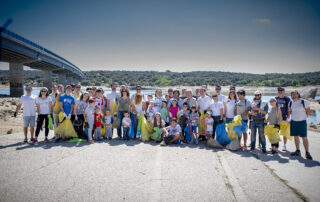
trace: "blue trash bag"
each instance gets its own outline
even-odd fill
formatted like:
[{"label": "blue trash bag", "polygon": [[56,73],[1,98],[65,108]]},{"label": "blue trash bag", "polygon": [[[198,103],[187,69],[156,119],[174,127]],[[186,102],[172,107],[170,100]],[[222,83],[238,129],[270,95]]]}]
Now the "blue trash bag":
[{"label": "blue trash bag", "polygon": [[193,135],[193,142],[196,143],[196,139],[195,135],[191,133],[190,127],[192,126],[188,125],[187,124],[187,128],[186,126],[184,130],[186,132],[185,139],[187,142],[190,142],[192,138]]},{"label": "blue trash bag", "polygon": [[134,138],[134,116],[131,116],[131,124],[129,132],[129,136],[130,138]]},{"label": "blue trash bag", "polygon": [[242,129],[243,133],[247,132],[248,128],[248,124],[242,120]]},{"label": "blue trash bag", "polygon": [[238,137],[242,137],[241,136],[243,132],[242,133],[243,129],[242,131],[242,125],[237,125],[239,126],[234,126],[233,130],[237,132]]},{"label": "blue trash bag", "polygon": [[136,137],[139,138],[141,135],[141,131],[137,131]]},{"label": "blue trash bag", "polygon": [[216,131],[217,137],[217,141],[223,146],[224,146],[228,145],[231,141],[228,136],[228,133],[227,133],[225,124],[219,124],[217,127]]}]

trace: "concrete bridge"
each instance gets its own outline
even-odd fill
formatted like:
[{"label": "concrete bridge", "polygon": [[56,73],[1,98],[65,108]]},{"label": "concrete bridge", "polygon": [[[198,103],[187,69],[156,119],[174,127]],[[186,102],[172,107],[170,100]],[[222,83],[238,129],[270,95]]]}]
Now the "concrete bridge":
[{"label": "concrete bridge", "polygon": [[37,44],[31,41],[8,30],[1,30],[1,57],[1,61],[10,63],[9,65],[10,96],[17,97],[21,96],[24,92],[23,85],[23,66],[27,66],[33,69],[38,69],[43,71],[43,85],[46,87],[51,88],[52,82],[52,74],[57,74],[58,76],[59,83],[64,84],[75,83],[84,76],[83,72],[76,66],[67,60],[60,56]]}]

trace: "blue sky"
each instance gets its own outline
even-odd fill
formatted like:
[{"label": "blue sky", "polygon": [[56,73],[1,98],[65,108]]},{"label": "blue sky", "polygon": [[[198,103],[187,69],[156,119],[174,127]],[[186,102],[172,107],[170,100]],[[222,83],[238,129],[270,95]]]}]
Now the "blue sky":
[{"label": "blue sky", "polygon": [[[164,71],[168,69],[172,71],[190,71],[203,70],[259,73],[282,72],[288,73],[316,71],[320,71],[320,4],[316,1],[287,0],[245,1],[226,0],[222,1],[186,0],[182,1],[174,0],[154,0],[142,1],[138,0],[90,1],[79,0],[75,1],[50,1],[14,0],[6,1],[0,0],[0,23],[3,24],[7,18],[12,18],[13,22],[9,29],[47,48],[64,57],[84,70],[149,70]],[[9,64],[1,63],[0,68],[7,69]]]}]

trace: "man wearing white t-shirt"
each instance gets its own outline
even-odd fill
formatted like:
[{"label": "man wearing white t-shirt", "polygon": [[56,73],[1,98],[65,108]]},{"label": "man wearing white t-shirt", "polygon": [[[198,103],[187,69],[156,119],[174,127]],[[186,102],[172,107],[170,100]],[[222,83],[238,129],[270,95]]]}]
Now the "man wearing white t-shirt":
[{"label": "man wearing white t-shirt", "polygon": [[226,106],[226,104],[228,100],[227,96],[225,96],[222,94],[221,93],[221,86],[217,85],[215,89],[218,96],[218,101],[222,103],[224,108],[223,110],[225,111],[223,111],[224,117],[226,114],[226,110],[225,112]]},{"label": "man wearing white t-shirt", "polygon": [[306,158],[312,160],[312,156],[309,152],[309,147],[307,135],[307,124],[306,120],[310,114],[310,103],[306,100],[300,98],[300,94],[296,90],[291,92],[291,96],[292,100],[289,104],[288,117],[290,118],[291,115],[290,130],[290,136],[294,136],[295,143],[296,147],[296,151],[290,154],[293,156],[299,156],[301,155],[300,148],[300,142],[299,137],[301,137],[302,138],[306,153]]},{"label": "man wearing white t-shirt", "polygon": [[35,124],[36,108],[36,96],[31,94],[32,92],[32,87],[30,86],[26,86],[25,91],[26,89],[26,95],[21,96],[19,103],[14,114],[14,117],[17,117],[16,116],[22,105],[23,105],[24,109],[23,112],[24,128],[24,132],[25,138],[24,140],[25,144],[28,140],[27,139],[28,127],[30,127],[30,131],[31,137],[30,141],[33,141],[34,131]]},{"label": "man wearing white t-shirt", "polygon": [[204,111],[206,114],[206,112],[210,106],[211,102],[212,102],[210,97],[206,95],[206,89],[202,88],[201,90],[200,88],[200,97],[198,99],[198,111],[201,112],[199,111]]},{"label": "man wearing white t-shirt", "polygon": [[110,111],[111,110],[113,102],[114,99],[120,96],[120,93],[118,92],[116,92],[117,85],[114,83],[112,83],[111,86],[112,92],[108,94],[107,95],[107,107]]}]

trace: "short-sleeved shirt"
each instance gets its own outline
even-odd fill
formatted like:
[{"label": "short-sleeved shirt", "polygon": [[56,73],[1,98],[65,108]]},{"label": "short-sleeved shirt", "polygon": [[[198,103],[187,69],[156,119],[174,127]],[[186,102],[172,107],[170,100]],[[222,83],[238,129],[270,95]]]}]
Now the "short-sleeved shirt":
[{"label": "short-sleeved shirt", "polygon": [[160,122],[156,122],[156,125],[153,127],[158,127],[160,129],[165,128],[165,122],[162,118],[161,121],[162,128],[161,126],[160,128]]},{"label": "short-sleeved shirt", "polygon": [[171,104],[174,99],[175,101],[176,99],[177,103],[178,106],[181,110],[183,106],[183,102],[184,103],[182,99],[178,98],[180,99],[178,101],[177,99],[173,97],[173,98],[170,99],[168,105],[168,107],[171,107]]},{"label": "short-sleeved shirt", "polygon": [[102,97],[100,98],[96,97],[91,98],[95,101],[95,105],[99,107],[101,113],[103,110],[105,105],[104,98]]},{"label": "short-sleeved shirt", "polygon": [[275,97],[278,103],[279,108],[280,107],[282,114],[282,119],[285,120],[287,119],[288,115],[288,109],[290,101],[291,101],[289,97],[285,96],[284,98],[280,98],[278,95],[277,97]]},{"label": "short-sleeved shirt", "polygon": [[[243,100],[237,100],[236,105],[237,109],[236,111],[237,115],[240,115],[244,113],[247,107],[250,107],[251,104],[249,100],[245,99]],[[244,117],[241,118],[244,120],[248,120],[248,114]]]},{"label": "short-sleeved shirt", "polygon": [[291,107],[290,112],[291,110],[291,120],[296,121],[302,121],[307,120],[307,116],[306,111],[305,109],[310,108],[310,103],[306,100],[304,100],[304,102],[305,108],[302,103],[302,99],[300,97],[300,99],[296,101],[292,101]]},{"label": "short-sleeved shirt", "polygon": [[191,99],[185,98],[183,102],[183,103],[187,103],[190,109],[192,106],[196,106],[197,104],[197,100],[195,98],[191,97]]},{"label": "short-sleeved shirt", "polygon": [[170,112],[172,116],[172,118],[177,118],[177,115],[179,108],[178,106],[174,107],[171,106],[169,109]]},{"label": "short-sleeved shirt", "polygon": [[211,125],[214,121],[212,117],[208,118],[209,117],[205,118],[205,121],[207,125],[206,127],[206,131],[210,132],[213,131],[213,125]]},{"label": "short-sleeved shirt", "polygon": [[[268,112],[268,103],[264,101],[254,101],[253,100],[252,105],[255,105],[257,108],[264,110],[262,111]],[[261,120],[265,119],[265,114],[261,114],[259,111],[255,110],[253,110],[252,106],[251,106],[249,110],[253,112],[256,112],[257,114],[257,116],[252,116],[252,120],[255,121]]]},{"label": "short-sleeved shirt", "polygon": [[168,109],[167,108],[163,108],[160,110],[161,118],[167,122],[169,121],[168,118]]},{"label": "short-sleeved shirt", "polygon": [[228,100],[226,104],[226,118],[234,118],[235,114],[234,116],[234,112],[236,101],[237,100]]},{"label": "short-sleeved shirt", "polygon": [[39,97],[37,97],[36,101],[37,102],[35,103],[40,105],[39,113],[42,114],[51,114],[49,105],[51,104],[49,103],[52,103],[51,97],[49,96],[47,97],[44,99],[43,99]]},{"label": "short-sleeved shirt", "polygon": [[102,115],[99,113],[94,113],[94,125],[97,127],[101,127]]},{"label": "short-sleeved shirt", "polygon": [[214,102],[209,106],[211,106],[212,116],[220,116],[221,114],[220,109],[223,109],[224,107],[222,102],[218,101],[219,102]]},{"label": "short-sleeved shirt", "polygon": [[29,96],[27,95],[22,95],[20,99],[19,104],[22,104],[24,108],[23,113],[24,118],[26,116],[36,116],[36,96],[34,95]]},{"label": "short-sleeved shirt", "polygon": [[118,101],[119,101],[119,111],[123,112],[124,111],[129,111],[129,104],[130,106],[131,101],[129,97],[127,99],[123,99],[121,96]]},{"label": "short-sleeved shirt", "polygon": [[223,103],[227,102],[228,98],[225,96],[221,94],[219,94],[218,97],[218,101]]},{"label": "short-sleeved shirt", "polygon": [[154,100],[154,104],[155,104],[154,108],[155,112],[160,112],[162,103],[164,100],[165,99],[161,98],[156,97]]},{"label": "short-sleeved shirt", "polygon": [[85,111],[87,120],[93,121],[94,119],[94,114],[95,113],[94,109],[95,111],[94,107],[92,107],[88,106]]},{"label": "short-sleeved shirt", "polygon": [[201,97],[201,95],[198,99],[198,102],[200,111],[204,111],[208,109],[209,108],[211,103],[212,103],[211,98],[208,96]]},{"label": "short-sleeved shirt", "polygon": [[107,94],[107,99],[110,100],[110,106],[108,106],[108,107],[110,110],[113,104],[113,100],[117,97],[120,97],[120,93],[114,92],[109,93],[111,94]]},{"label": "short-sleeved shirt", "polygon": [[123,127],[127,127],[127,128],[131,126],[131,119],[128,117],[129,118],[125,117],[124,117],[122,121],[122,125]]},{"label": "short-sleeved shirt", "polygon": [[84,113],[85,111],[88,106],[88,102],[83,101],[79,99],[77,99],[76,102],[77,106],[78,104],[76,111],[77,111],[77,115],[85,114]]},{"label": "short-sleeved shirt", "polygon": [[191,125],[193,126],[197,126],[197,125],[199,121],[199,114],[197,113],[190,113],[189,118],[189,123],[193,124]]},{"label": "short-sleeved shirt", "polygon": [[76,104],[75,103],[75,102],[74,98],[71,95],[63,94],[61,97],[60,95],[59,102],[61,102],[63,105],[62,104],[64,111],[68,116],[71,110],[72,105]]},{"label": "short-sleeved shirt", "polygon": [[169,126],[169,135],[176,135],[176,133],[181,133],[182,132],[181,128],[179,124],[177,124],[176,127]]}]

